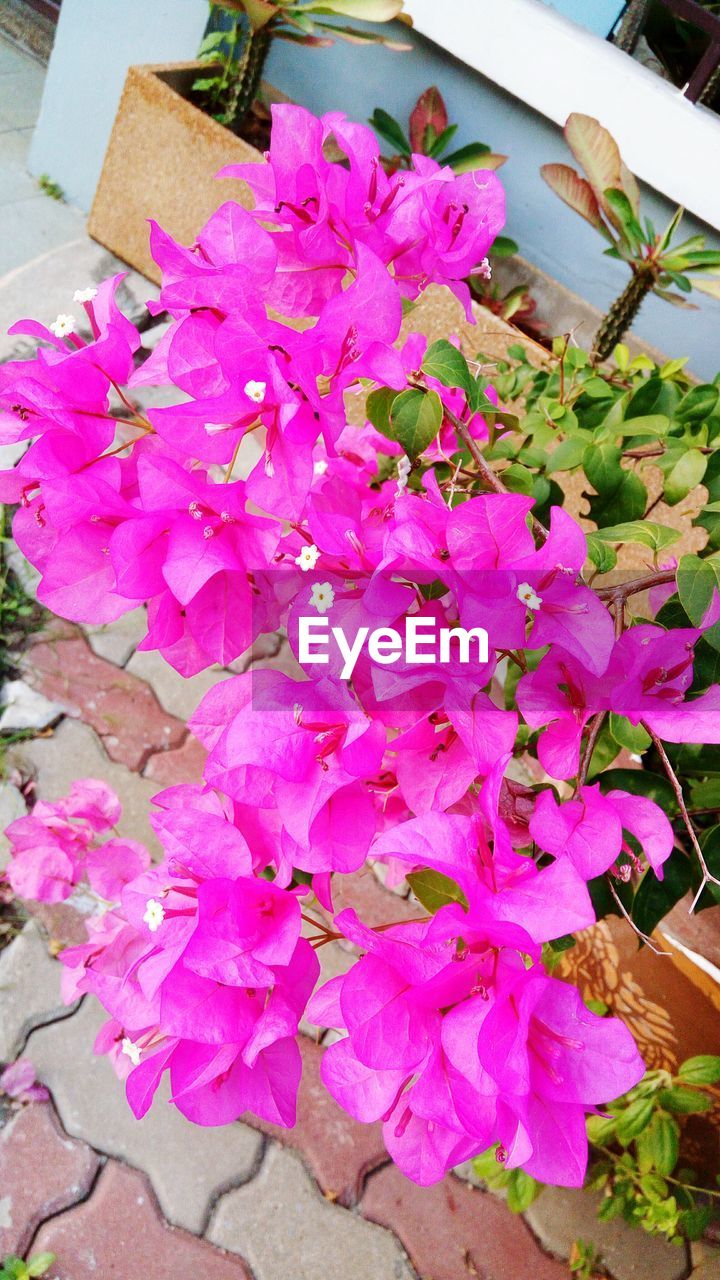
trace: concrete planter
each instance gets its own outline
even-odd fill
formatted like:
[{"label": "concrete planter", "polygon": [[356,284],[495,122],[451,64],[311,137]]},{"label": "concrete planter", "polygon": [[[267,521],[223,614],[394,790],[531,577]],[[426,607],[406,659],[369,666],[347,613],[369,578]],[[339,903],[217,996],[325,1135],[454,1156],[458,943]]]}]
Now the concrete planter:
[{"label": "concrete planter", "polygon": [[183,244],[192,244],[199,229],[219,206],[231,198],[250,208],[253,200],[245,183],[214,179],[218,171],[227,164],[262,161],[262,156],[256,149],[194,106],[187,98],[192,83],[204,63],[192,62],[129,67],[88,223],[89,234],[125,262],[157,283],[161,276],[150,255],[147,219],[152,218]]}]

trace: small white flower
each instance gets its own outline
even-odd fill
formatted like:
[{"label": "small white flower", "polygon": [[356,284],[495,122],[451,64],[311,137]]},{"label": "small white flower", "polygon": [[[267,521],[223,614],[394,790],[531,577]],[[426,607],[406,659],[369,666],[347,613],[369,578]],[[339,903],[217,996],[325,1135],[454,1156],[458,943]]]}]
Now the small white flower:
[{"label": "small white flower", "polygon": [[75,332],[75,320],[72,315],[60,313],[56,318],[49,326],[50,331],[56,336],[60,338],[64,337]]},{"label": "small white flower", "polygon": [[265,397],[267,386],[266,382],[262,381],[250,380],[245,384],[244,391],[247,396],[256,403],[262,403]]},{"label": "small white flower", "polygon": [[96,296],[98,291],[95,287],[88,287],[88,288],[76,290],[73,295],[73,301],[76,303],[83,304],[93,301]]},{"label": "small white flower", "polygon": [[489,281],[492,277],[492,267],[487,257],[485,257],[478,266],[474,269],[472,273],[474,276],[478,276]]},{"label": "small white flower", "polygon": [[313,469],[314,475],[321,476],[327,472],[328,468],[328,461],[325,459],[320,459],[314,462]]},{"label": "small white flower", "polygon": [[315,544],[303,546],[300,553],[295,559],[294,563],[304,572],[314,569],[320,557],[321,553]]},{"label": "small white flower", "polygon": [[334,602],[335,594],[331,584],[327,583],[314,584],[311,591],[310,604],[316,609],[319,614],[325,614],[332,606]]},{"label": "small white flower", "polygon": [[521,583],[517,589],[517,598],[530,609],[534,611],[539,609],[542,604],[542,598],[537,595],[531,586],[527,583]]},{"label": "small white flower", "polygon": [[122,1040],[121,1053],[129,1058],[133,1066],[139,1066],[141,1059],[141,1053],[139,1048],[130,1038],[126,1037]]},{"label": "small white flower", "polygon": [[147,901],[143,921],[147,924],[150,931],[155,932],[163,922],[165,917],[165,910],[162,904],[155,899],[152,898]]}]

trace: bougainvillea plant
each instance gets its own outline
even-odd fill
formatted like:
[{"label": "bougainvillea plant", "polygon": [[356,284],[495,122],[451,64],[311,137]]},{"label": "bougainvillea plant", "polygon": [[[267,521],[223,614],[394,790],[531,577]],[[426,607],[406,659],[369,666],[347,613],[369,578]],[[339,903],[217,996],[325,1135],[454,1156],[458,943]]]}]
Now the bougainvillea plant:
[{"label": "bougainvillea plant", "polygon": [[[254,212],[226,202],[186,249],[153,225],[151,235],[169,327],[149,358],[138,363],[139,335],[114,302],[118,278],[78,295],[90,337],[66,314],[48,328],[25,320],[13,330],[40,340],[36,358],[0,367],[0,442],[32,441],[16,468],[0,478],[0,498],[19,503],[14,537],[41,575],[39,598],[59,616],[103,624],[147,601],[146,649],[157,649],[183,675],[235,660],[261,634],[284,627],[304,677],[252,669],[211,689],[190,721],[207,754],[203,781],[161,792],[151,819],[165,854],[154,866],[143,848],[116,837],[117,801],[101,783],[78,783],[64,802],[40,805],[8,829],[14,852],[7,875],[18,893],[58,902],[86,881],[102,909],[88,921],[88,942],[63,953],[67,997],[94,992],[110,1015],[95,1047],[114,1059],[136,1116],[145,1114],[166,1071],[175,1107],[196,1124],[222,1125],[249,1111],[270,1122],[293,1125],[301,1063],[296,1034],[301,1017],[342,1034],[323,1053],[322,1080],[337,1102],[360,1122],[382,1121],[388,1152],[410,1179],[430,1185],[456,1164],[494,1147],[496,1162],[549,1183],[581,1185],[587,1161],[586,1117],[638,1085],[645,1068],[626,1025],[588,1009],[573,986],[554,977],[546,957],[636,884],[661,884],[671,858],[683,857],[704,890],[716,885],[680,793],[671,812],[624,781],[603,788],[596,753],[606,722],[649,738],[675,778],[663,743],[720,743],[720,689],[693,686],[695,649],[720,612],[715,588],[694,599],[690,625],[635,618],[631,605],[652,586],[651,611],[676,590],[676,569],[653,566],[627,580],[598,586],[584,531],[562,504],[532,450],[509,462],[520,424],[454,342],[401,336],[403,312],[433,282],[452,291],[472,316],[467,278],[480,269],[505,218],[502,186],[491,171],[457,175],[427,156],[389,177],[373,133],[335,113],[318,119],[298,107],[276,107],[268,162],[226,170],[254,190]],[[413,905],[387,894],[387,919],[361,919],[354,908],[333,909],[344,878],[370,862],[413,887]],[[350,972],[317,986],[321,948],[340,938],[357,950]],[[176,388],[176,404],[140,411],[133,393],[147,384]],[[606,423],[608,450],[624,432],[619,412]],[[329,162],[323,148],[331,134],[346,163]]]}]

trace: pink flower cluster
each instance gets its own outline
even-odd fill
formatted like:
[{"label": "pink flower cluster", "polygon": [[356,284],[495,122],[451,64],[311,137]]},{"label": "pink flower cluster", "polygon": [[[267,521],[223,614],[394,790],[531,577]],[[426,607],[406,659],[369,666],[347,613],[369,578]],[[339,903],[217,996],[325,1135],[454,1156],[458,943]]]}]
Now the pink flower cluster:
[{"label": "pink flower cluster", "polygon": [[[344,678],[341,653],[306,664],[303,679],[259,670],[216,685],[190,721],[208,753],[203,785],[162,793],[153,822],[166,854],[154,868],[137,845],[95,842],[118,819],[101,784],[78,784],[67,802],[40,806],[11,827],[11,882],[18,893],[56,902],[84,877],[111,908],[90,922],[88,943],[65,954],[68,996],[94,991],[111,1016],[98,1045],[122,1066],[133,1111],[143,1115],[165,1070],[175,1106],[198,1124],[223,1124],[248,1110],[278,1124],[293,1124],[300,1065],[296,1034],[302,1014],[345,1033],[324,1055],[323,1081],[339,1103],[361,1122],[383,1119],[388,1150],[407,1175],[424,1185],[497,1142],[499,1158],[552,1183],[582,1183],[587,1153],[584,1116],[634,1085],[644,1069],[626,1027],[588,1012],[575,990],[546,974],[541,946],[594,923],[588,880],[648,863],[659,876],[675,842],[669,820],[652,800],[587,784],[579,762],[583,732],[597,712],[614,711],[672,741],[720,741],[717,690],[686,704],[698,631],[667,633],[650,623],[620,634],[604,601],[581,579],[587,545],[581,528],[559,507],[538,537],[527,496],[492,491],[457,503],[452,467],[468,437],[482,447],[488,427],[466,391],[425,378],[445,415],[411,486],[404,451],[369,425],[347,425],[349,398],[375,385],[398,393],[417,387],[427,342],[417,335],[399,342],[404,301],[439,282],[468,302],[466,277],[481,264],[503,220],[503,190],[490,172],[459,177],[420,156],[413,172],[386,176],[371,132],[334,114],[318,120],[297,107],[278,107],[268,162],[231,171],[255,192],[252,214],[228,201],[186,249],[153,226],[151,244],[164,278],[157,310],[170,313],[168,330],[145,363],[135,363],[141,339],[114,303],[117,278],[84,303],[92,339],[57,335],[28,321],[15,328],[44,342],[34,359],[0,366],[0,443],[33,440],[14,471],[0,476],[0,499],[20,502],[14,536],[41,573],[40,599],[63,617],[100,624],[147,600],[147,648],[157,648],[184,675],[237,658],[261,633],[283,626],[297,655],[302,619],[327,620],[353,647],[352,675]],[[349,908],[333,917],[334,877],[356,871],[370,858],[397,882],[417,871],[442,889],[441,902],[411,922],[367,925]],[[432,667],[362,646],[371,629],[487,628],[488,659],[468,665],[457,655]],[[576,786],[520,785],[510,771],[519,731],[539,731],[539,758],[550,777]],[[319,968],[313,949],[340,937],[358,949],[357,964],[312,995]],[[514,711],[503,707],[500,663],[513,651],[523,667]],[[134,387],[170,386],[172,404],[139,412]],[[331,139],[344,152],[344,164],[325,158]],[[302,937],[301,899],[315,933]]]}]

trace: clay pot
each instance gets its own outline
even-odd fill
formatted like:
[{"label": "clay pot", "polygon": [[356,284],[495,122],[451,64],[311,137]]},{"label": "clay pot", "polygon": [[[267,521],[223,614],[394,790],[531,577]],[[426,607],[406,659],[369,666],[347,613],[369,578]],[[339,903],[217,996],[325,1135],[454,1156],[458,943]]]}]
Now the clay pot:
[{"label": "clay pot", "polygon": [[253,199],[245,183],[214,177],[226,165],[262,161],[261,152],[196,107],[187,97],[199,72],[207,69],[204,63],[192,62],[129,67],[88,223],[89,234],[127,264],[157,283],[161,274],[150,256],[148,219],[153,219],[182,244],[192,244],[199,230],[215,210],[230,199],[252,208]]}]

